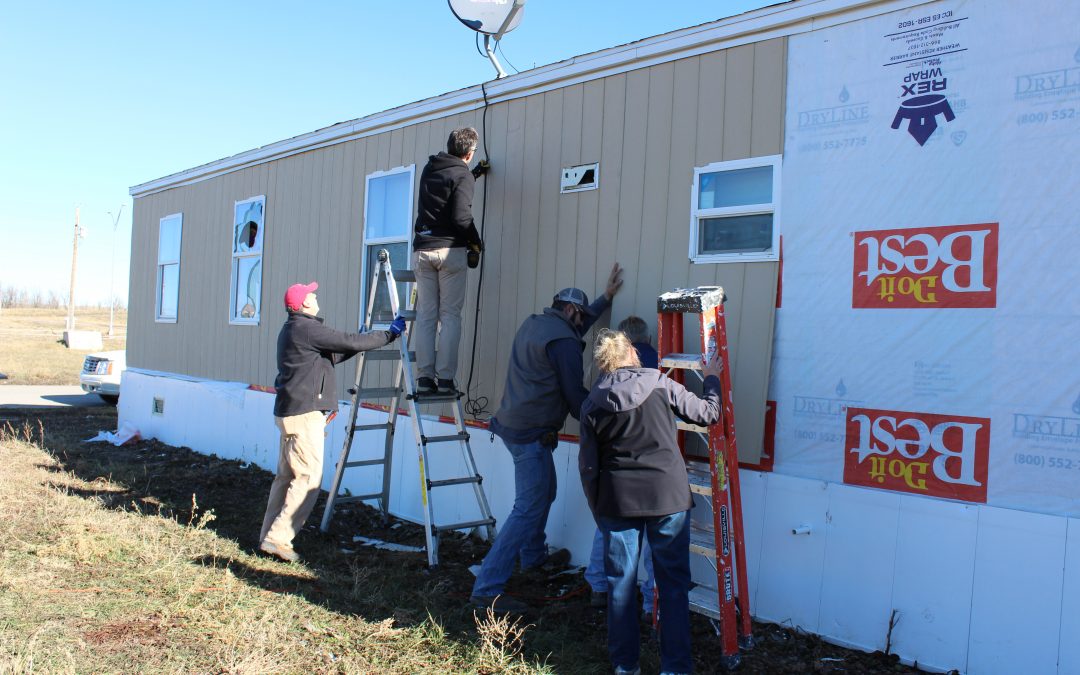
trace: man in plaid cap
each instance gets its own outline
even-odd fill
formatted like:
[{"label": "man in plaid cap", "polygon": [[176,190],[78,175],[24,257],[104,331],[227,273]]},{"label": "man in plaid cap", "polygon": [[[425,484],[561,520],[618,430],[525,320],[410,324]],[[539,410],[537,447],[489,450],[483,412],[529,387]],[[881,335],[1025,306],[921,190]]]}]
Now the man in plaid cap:
[{"label": "man in plaid cap", "polygon": [[555,295],[551,306],[525,320],[515,336],[501,405],[491,422],[490,429],[501,438],[515,461],[515,501],[511,512],[502,527],[477,576],[470,601],[476,607],[491,607],[496,611],[525,611],[526,605],[502,593],[518,559],[523,570],[569,563],[569,553],[565,548],[548,553],[545,532],[549,510],[556,496],[556,478],[552,454],[558,442],[558,433],[568,414],[577,419],[588,391],[583,385],[583,365],[584,335],[610,304],[622,284],[622,268],[616,262],[609,276],[604,294],[590,305],[585,292],[577,288],[565,288]]}]

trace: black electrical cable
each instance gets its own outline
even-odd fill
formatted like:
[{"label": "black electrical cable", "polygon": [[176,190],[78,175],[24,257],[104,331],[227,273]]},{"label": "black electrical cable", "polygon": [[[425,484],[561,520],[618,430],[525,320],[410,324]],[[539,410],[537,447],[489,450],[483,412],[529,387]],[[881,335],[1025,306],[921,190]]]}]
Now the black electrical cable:
[{"label": "black electrical cable", "polygon": [[501,46],[501,40],[495,44],[497,49],[501,54],[503,58],[510,67],[515,73],[515,74],[520,73],[520,70],[515,67],[509,60]]},{"label": "black electrical cable", "polygon": [[[471,397],[471,392],[476,359],[476,353],[478,342],[478,327],[481,310],[481,294],[482,290],[486,255],[482,254],[480,259],[478,283],[477,288],[469,375],[465,389],[466,397],[465,412],[475,419],[479,419],[490,412],[486,409],[489,401],[486,396]],[[481,137],[484,151],[483,161],[489,161],[489,155],[487,141],[487,115],[490,104],[486,92],[486,82],[482,82],[481,86],[484,102],[482,121]],[[489,184],[485,182],[482,200],[479,233],[482,242],[486,223],[486,207]]]}]

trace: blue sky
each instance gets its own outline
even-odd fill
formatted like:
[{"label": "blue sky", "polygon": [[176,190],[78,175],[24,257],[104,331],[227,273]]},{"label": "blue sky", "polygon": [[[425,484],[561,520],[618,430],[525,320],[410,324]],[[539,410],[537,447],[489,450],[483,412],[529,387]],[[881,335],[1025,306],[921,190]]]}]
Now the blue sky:
[{"label": "blue sky", "polygon": [[[130,186],[302,133],[492,79],[495,71],[474,47],[474,34],[454,18],[444,0],[365,0],[313,2],[196,1],[183,3],[83,2],[18,3],[5,7],[0,39],[0,286],[68,294],[75,208],[87,233],[79,245],[78,304],[108,302],[112,251],[115,244],[115,294],[126,301],[131,229]],[[640,0],[530,0],[521,26],[502,41],[503,67],[523,70],[772,4],[761,0],[659,2]],[[114,236],[112,218],[123,204],[123,212]]]}]

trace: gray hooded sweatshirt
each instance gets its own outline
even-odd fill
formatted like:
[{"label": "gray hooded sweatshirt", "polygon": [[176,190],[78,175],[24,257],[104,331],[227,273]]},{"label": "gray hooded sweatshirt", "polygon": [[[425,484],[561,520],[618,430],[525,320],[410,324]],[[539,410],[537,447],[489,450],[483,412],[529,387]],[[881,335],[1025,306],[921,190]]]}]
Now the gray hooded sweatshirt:
[{"label": "gray hooded sweatshirt", "polygon": [[677,440],[676,415],[688,422],[700,425],[711,425],[720,419],[720,380],[713,375],[704,379],[703,396],[699,397],[657,370],[645,368],[621,368],[599,378],[582,406],[579,466],[583,488],[594,516],[625,518],[665,516],[692,508],[692,502],[685,465]]}]

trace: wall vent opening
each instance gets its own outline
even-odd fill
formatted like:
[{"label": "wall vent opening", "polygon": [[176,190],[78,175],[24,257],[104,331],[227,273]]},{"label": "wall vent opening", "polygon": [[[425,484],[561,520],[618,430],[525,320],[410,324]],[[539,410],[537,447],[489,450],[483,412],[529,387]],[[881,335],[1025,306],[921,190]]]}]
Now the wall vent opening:
[{"label": "wall vent opening", "polygon": [[152,415],[163,415],[164,413],[165,402],[163,398],[154,397],[152,405]]},{"label": "wall vent opening", "polygon": [[561,173],[560,192],[566,193],[598,189],[599,162],[563,168]]}]

